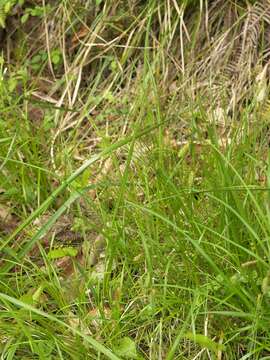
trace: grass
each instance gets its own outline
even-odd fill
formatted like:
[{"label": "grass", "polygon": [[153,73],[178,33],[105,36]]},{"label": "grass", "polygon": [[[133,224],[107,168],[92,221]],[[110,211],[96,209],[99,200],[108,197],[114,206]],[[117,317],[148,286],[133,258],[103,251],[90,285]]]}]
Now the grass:
[{"label": "grass", "polygon": [[[1,61],[0,86],[0,345],[1,359],[223,359],[268,359],[270,351],[269,319],[270,281],[269,265],[270,257],[268,122],[269,113],[267,71],[269,3],[247,2],[193,1],[97,1],[96,5],[64,0],[46,3],[31,2],[7,17]],[[32,14],[23,25],[18,18],[25,13]],[[15,30],[9,34],[8,27],[15,23]]]}]

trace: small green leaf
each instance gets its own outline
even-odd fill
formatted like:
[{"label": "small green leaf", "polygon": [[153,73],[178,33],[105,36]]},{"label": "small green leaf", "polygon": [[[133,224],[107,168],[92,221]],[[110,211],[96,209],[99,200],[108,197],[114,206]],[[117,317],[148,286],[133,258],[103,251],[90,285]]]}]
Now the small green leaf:
[{"label": "small green leaf", "polygon": [[206,336],[201,334],[195,334],[188,332],[190,333],[185,334],[185,337],[191,340],[202,347],[212,351],[215,352],[219,351],[220,350],[224,350],[224,345],[217,343],[212,340]]},{"label": "small green leaf", "polygon": [[105,99],[112,103],[115,101],[115,98],[113,94],[111,93],[113,92],[107,91],[104,97]]},{"label": "small green leaf", "polygon": [[20,300],[27,304],[32,305],[34,305],[34,301],[31,293],[27,293],[23,295],[20,298]]},{"label": "small green leaf", "polygon": [[7,14],[10,12],[12,5],[11,1],[8,1],[4,6],[4,13]]},{"label": "small green leaf", "polygon": [[36,17],[42,17],[44,14],[44,8],[41,6],[36,6],[33,8],[28,8],[29,12],[30,12],[31,16]]},{"label": "small green leaf", "polygon": [[65,247],[63,248],[59,248],[51,250],[48,254],[48,258],[51,260],[61,258],[67,256],[74,257],[77,255],[78,251],[76,248],[72,247]]},{"label": "small green leaf", "polygon": [[25,13],[21,18],[21,22],[22,24],[26,23],[29,17],[29,13]]},{"label": "small green leaf", "polygon": [[138,359],[138,353],[137,355],[136,345],[134,341],[128,337],[123,337],[125,338],[121,339],[117,347],[114,348],[116,354],[121,357],[125,359]]},{"label": "small green leaf", "polygon": [[51,60],[53,64],[54,65],[56,66],[60,64],[62,58],[61,57],[61,51],[58,49],[54,49],[51,53]]},{"label": "small green leaf", "polygon": [[44,288],[44,284],[43,284],[38,287],[38,288],[34,293],[32,297],[32,298],[35,303],[39,301],[41,296],[43,293]]},{"label": "small green leaf", "polygon": [[8,88],[9,92],[13,92],[14,91],[16,87],[18,82],[17,79],[13,78],[10,78],[8,81]]},{"label": "small green leaf", "polygon": [[34,58],[31,59],[31,63],[34,64],[36,64],[40,62],[41,60],[41,56],[42,55],[38,54],[32,57]]},{"label": "small green leaf", "polygon": [[178,153],[178,157],[181,159],[182,159],[186,156],[188,152],[190,147],[190,143],[188,141],[188,143],[182,146]]},{"label": "small green leaf", "polygon": [[111,70],[114,72],[117,70],[118,66],[116,61],[114,60],[113,60],[110,65]]},{"label": "small green leaf", "polygon": [[53,64],[55,65],[59,64],[60,60],[60,55],[57,53],[56,53],[52,55],[51,59]]},{"label": "small green leaf", "polygon": [[101,4],[102,0],[96,0],[96,4],[97,6]]},{"label": "small green leaf", "polygon": [[28,304],[33,305],[39,302],[41,297],[43,293],[44,288],[44,284],[41,284],[37,290],[33,289],[35,288],[31,288],[26,292],[28,293],[23,294],[20,298],[20,300]]},{"label": "small green leaf", "polygon": [[0,12],[0,28],[5,28],[5,23],[6,17],[4,13],[1,13],[1,10]]}]

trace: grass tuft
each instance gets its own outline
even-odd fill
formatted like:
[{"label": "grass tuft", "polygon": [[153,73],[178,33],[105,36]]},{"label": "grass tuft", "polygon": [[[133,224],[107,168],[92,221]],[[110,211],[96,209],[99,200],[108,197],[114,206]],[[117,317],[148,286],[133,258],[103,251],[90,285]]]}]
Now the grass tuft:
[{"label": "grass tuft", "polygon": [[218,359],[268,359],[270,348],[269,319],[270,284],[269,263],[270,259],[269,188],[269,104],[268,100],[270,1],[262,1],[139,1],[90,1],[50,1],[9,2],[4,13],[0,4],[0,27],[2,16],[0,71],[0,350],[2,359]]}]

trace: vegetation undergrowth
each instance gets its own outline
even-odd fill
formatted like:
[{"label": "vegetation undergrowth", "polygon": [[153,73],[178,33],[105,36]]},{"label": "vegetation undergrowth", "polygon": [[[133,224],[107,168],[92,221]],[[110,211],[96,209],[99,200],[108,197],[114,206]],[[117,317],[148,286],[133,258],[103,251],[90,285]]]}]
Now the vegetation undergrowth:
[{"label": "vegetation undergrowth", "polygon": [[270,1],[107,0],[5,1],[0,2],[0,252],[0,359],[229,359],[268,359],[270,351],[269,311],[270,295],[270,253],[269,190],[270,182],[268,85],[270,44]]}]

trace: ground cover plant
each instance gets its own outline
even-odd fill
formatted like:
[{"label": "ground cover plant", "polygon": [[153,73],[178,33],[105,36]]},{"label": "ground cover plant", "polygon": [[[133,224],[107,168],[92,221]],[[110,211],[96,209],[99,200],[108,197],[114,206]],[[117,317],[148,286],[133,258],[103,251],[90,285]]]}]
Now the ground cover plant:
[{"label": "ground cover plant", "polygon": [[0,252],[0,359],[238,359],[270,359],[270,305],[269,138],[269,112],[268,89],[270,45],[270,1],[106,0],[0,1]]}]

